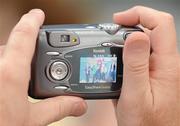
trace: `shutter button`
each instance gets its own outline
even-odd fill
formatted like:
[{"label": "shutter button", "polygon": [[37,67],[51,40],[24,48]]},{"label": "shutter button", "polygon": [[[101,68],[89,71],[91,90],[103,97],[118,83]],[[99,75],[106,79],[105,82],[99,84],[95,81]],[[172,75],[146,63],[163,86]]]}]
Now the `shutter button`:
[{"label": "shutter button", "polygon": [[104,24],[99,24],[98,27],[100,30],[103,30],[109,34],[112,35],[116,34],[120,28],[120,25],[115,24],[111,23],[102,23]]}]

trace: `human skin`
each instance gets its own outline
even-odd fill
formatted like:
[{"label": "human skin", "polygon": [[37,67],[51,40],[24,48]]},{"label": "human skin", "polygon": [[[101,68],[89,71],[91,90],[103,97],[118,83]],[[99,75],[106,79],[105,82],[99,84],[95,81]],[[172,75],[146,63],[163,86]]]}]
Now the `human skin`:
[{"label": "human skin", "polygon": [[159,11],[149,8],[140,6],[136,6],[126,11],[114,14],[114,22],[120,24],[130,26],[141,24],[144,28],[145,33],[141,33],[139,32],[130,34],[127,39],[125,43],[123,56],[124,68],[124,73],[122,91],[119,99],[116,106],[117,118],[119,126],[180,126],[180,68],[179,55],[177,47],[177,43],[175,27],[173,16],[167,13]]},{"label": "human skin", "polygon": [[30,72],[31,62],[33,55],[35,47],[37,35],[39,30],[39,28],[42,24],[44,20],[44,14],[40,9],[35,9],[24,15],[16,26],[15,26],[10,35],[8,41],[6,45],[0,47],[0,93],[1,91],[0,100],[0,125],[5,126],[43,126],[59,120],[67,116],[80,116],[86,112],[87,106],[84,100],[78,97],[62,96],[47,99],[41,101],[37,103],[30,103],[28,100],[28,86],[30,78]]},{"label": "human skin", "polygon": [[[137,32],[129,35],[125,43],[123,59],[124,63],[124,74],[122,91],[120,98],[117,103],[117,109],[116,109],[119,126],[179,126],[179,104],[179,76],[179,56],[176,44],[176,33],[172,16],[166,13],[143,7],[133,7],[135,8],[114,15],[114,21],[117,23],[127,25],[135,25],[139,23],[145,27],[146,34]],[[85,113],[87,107],[85,102],[80,98],[63,96],[52,98],[33,104],[28,101],[27,96],[28,84],[30,77],[30,66],[35,46],[36,39],[40,25],[42,25],[44,18],[43,12],[39,10],[34,10],[23,16],[19,23],[15,27],[12,32],[6,45],[1,47],[0,56],[0,93],[1,91],[0,100],[0,124],[7,126],[11,125],[24,126],[42,126],[61,119],[67,116],[79,116]],[[150,44],[152,51],[150,54]],[[12,98],[16,96],[16,100]]]}]

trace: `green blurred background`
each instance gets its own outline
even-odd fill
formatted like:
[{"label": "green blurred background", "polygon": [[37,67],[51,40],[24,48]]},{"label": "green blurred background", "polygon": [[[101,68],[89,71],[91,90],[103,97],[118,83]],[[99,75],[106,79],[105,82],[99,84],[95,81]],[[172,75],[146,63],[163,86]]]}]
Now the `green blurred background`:
[{"label": "green blurred background", "polygon": [[[28,11],[33,8],[40,8],[45,11],[46,17],[45,24],[56,24],[65,23],[63,24],[72,23],[93,23],[112,22],[112,16],[114,12],[125,10],[132,7],[136,5],[142,5],[150,7],[171,13],[174,16],[176,25],[178,41],[180,40],[180,1],[178,0],[0,0],[0,44],[4,44],[6,41],[10,32],[13,27],[18,21],[22,15]],[[52,126],[99,126],[115,126],[117,125],[115,117],[115,114],[111,100],[102,100],[98,101],[92,100],[94,101],[88,101],[89,108],[87,113],[83,116],[77,118],[69,117],[59,122],[49,125]],[[29,99],[33,102],[37,102],[35,100],[31,99]],[[180,50],[180,44],[178,44]]]}]

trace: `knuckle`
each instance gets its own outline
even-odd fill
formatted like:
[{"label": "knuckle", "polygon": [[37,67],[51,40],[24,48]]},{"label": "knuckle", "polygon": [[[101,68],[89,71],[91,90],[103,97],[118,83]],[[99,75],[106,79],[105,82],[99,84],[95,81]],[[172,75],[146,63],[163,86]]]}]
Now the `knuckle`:
[{"label": "knuckle", "polygon": [[57,114],[58,114],[57,116],[54,117],[57,117],[56,120],[57,118],[58,120],[58,116],[59,115],[61,115],[60,117],[61,119],[64,113],[64,108],[63,104],[58,104],[57,107],[57,111],[58,109]]},{"label": "knuckle", "polygon": [[56,113],[57,111],[56,115],[57,114],[55,117],[56,120],[58,120],[68,116],[72,114],[72,107],[74,107],[70,104],[67,104],[68,101],[67,100],[65,97],[61,97],[61,104],[59,104],[59,103],[55,105],[55,108],[54,106]]},{"label": "knuckle", "polygon": [[143,73],[147,71],[148,68],[149,70],[149,66],[147,62],[134,61],[134,62],[127,63],[126,66],[130,71],[136,74],[138,74]]},{"label": "knuckle", "polygon": [[172,14],[168,13],[162,12],[162,18],[163,16],[165,20],[166,19],[168,21],[174,21],[174,18]]},{"label": "knuckle", "polygon": [[15,28],[13,32],[16,33],[24,35],[29,35],[30,33],[30,36],[33,32],[33,27],[30,23],[26,22],[22,22],[24,23],[20,23],[18,26],[18,27]]},{"label": "knuckle", "polygon": [[31,121],[33,120],[27,120],[25,123],[26,126],[44,126],[46,124],[45,121],[41,121],[37,120],[33,121],[35,120]]},{"label": "knuckle", "polygon": [[13,32],[18,33],[25,35],[29,35],[30,33],[30,35],[34,33],[35,25],[36,25],[34,19],[33,21],[33,17],[28,14],[27,14],[23,15],[23,16],[20,21],[18,25],[14,28]]},{"label": "knuckle", "polygon": [[15,33],[11,39],[13,39],[14,43],[13,41],[9,46],[12,50],[13,49],[14,52],[16,52],[12,55],[15,55],[17,53],[22,53],[26,50],[23,49],[23,45],[22,44],[18,44],[18,43],[23,42],[25,41],[20,37],[14,36],[16,35]]},{"label": "knuckle", "polygon": [[65,98],[61,98],[61,102],[62,100],[61,104],[59,104],[57,105],[58,109],[58,112],[60,116],[60,120],[61,119],[69,115],[71,113],[70,109],[71,111],[70,106],[68,106],[66,105],[67,101]]},{"label": "knuckle", "polygon": [[2,61],[0,64],[0,79],[3,80],[9,80],[10,68],[8,67],[8,63],[6,61]]},{"label": "knuckle", "polygon": [[19,82],[18,79],[20,78],[16,72],[20,72],[16,70],[18,69],[14,68],[15,67],[11,64],[13,63],[8,61],[9,60],[5,60],[1,62],[0,67],[0,80],[4,81],[6,83]]}]

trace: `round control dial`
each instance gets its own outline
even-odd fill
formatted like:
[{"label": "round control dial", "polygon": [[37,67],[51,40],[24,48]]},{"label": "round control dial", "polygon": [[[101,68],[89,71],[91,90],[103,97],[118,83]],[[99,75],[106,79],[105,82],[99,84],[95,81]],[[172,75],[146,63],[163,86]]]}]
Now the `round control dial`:
[{"label": "round control dial", "polygon": [[51,64],[49,71],[50,75],[53,79],[60,81],[58,80],[63,80],[68,74],[68,68],[66,64],[67,63],[65,63],[61,61],[57,61],[53,63],[52,62],[52,66]]}]

